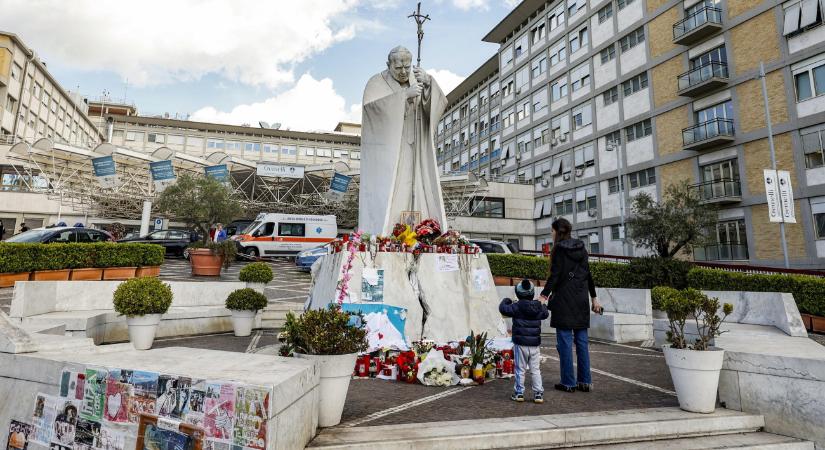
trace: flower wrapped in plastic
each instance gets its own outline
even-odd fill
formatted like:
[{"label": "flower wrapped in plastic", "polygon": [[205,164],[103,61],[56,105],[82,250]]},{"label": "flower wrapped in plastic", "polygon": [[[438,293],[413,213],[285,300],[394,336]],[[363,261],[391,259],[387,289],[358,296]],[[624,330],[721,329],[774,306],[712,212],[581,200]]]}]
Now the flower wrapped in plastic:
[{"label": "flower wrapped in plastic", "polygon": [[405,231],[404,231],[396,237],[400,242],[411,248],[415,247],[417,243],[416,234],[408,225],[405,225]]},{"label": "flower wrapped in plastic", "polygon": [[397,238],[409,228],[406,224],[396,223],[394,227],[392,232],[392,236]]},{"label": "flower wrapped in plastic", "polygon": [[433,348],[427,354],[426,358],[423,359],[419,366],[417,376],[418,380],[424,385],[431,386],[452,386],[458,384],[460,379],[456,372],[455,363],[445,359],[442,351]]},{"label": "flower wrapped in plastic", "polygon": [[438,221],[434,219],[426,219],[416,226],[414,230],[417,236],[419,241],[430,244],[441,235],[441,227]]}]

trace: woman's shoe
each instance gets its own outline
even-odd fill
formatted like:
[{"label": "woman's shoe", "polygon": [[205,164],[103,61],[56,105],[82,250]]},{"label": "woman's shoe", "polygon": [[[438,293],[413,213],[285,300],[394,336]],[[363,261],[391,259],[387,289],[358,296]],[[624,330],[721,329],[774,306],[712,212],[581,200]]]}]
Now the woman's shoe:
[{"label": "woman's shoe", "polygon": [[583,383],[578,383],[576,389],[583,392],[591,392],[593,384]]},{"label": "woman's shoe", "polygon": [[576,389],[576,387],[569,387],[564,385],[560,383],[558,383],[554,385],[554,389],[561,391],[571,393],[575,393]]}]

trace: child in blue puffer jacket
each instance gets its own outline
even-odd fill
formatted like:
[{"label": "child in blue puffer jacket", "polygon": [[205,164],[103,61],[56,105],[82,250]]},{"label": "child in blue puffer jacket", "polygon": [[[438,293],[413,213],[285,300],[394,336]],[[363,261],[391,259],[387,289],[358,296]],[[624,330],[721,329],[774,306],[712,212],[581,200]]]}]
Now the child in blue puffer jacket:
[{"label": "child in blue puffer jacket", "polygon": [[515,287],[515,293],[518,301],[514,303],[510,298],[503,299],[499,307],[500,314],[513,319],[512,332],[512,340],[514,344],[515,376],[514,392],[510,399],[519,402],[524,402],[524,390],[525,372],[529,367],[535,403],[543,403],[543,388],[540,370],[540,355],[539,348],[541,341],[541,321],[549,317],[547,306],[534,299],[535,295],[534,287],[529,280],[525,279]]}]

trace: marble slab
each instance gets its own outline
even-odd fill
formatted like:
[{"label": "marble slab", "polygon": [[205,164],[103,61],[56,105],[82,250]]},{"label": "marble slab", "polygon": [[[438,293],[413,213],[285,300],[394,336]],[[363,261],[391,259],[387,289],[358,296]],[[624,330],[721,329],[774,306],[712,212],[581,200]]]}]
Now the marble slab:
[{"label": "marble slab", "polygon": [[807,337],[807,333],[792,294],[784,293],[724,291],[703,291],[707,296],[719,298],[720,303],[731,303],[734,307],[733,312],[725,321],[747,324],[774,326],[790,336]]}]

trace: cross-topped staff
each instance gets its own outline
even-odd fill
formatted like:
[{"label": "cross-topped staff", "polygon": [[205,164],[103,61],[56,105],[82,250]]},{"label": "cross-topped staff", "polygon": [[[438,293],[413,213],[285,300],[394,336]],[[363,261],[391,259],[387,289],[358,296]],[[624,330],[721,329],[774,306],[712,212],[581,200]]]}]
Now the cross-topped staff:
[{"label": "cross-topped staff", "polygon": [[417,37],[418,41],[417,56],[417,61],[416,66],[420,68],[421,54],[421,45],[424,35],[423,26],[424,22],[430,19],[429,15],[421,15],[421,2],[418,2],[417,6],[417,10],[412,12],[413,13],[407,17],[409,18],[413,18],[417,25]]}]

